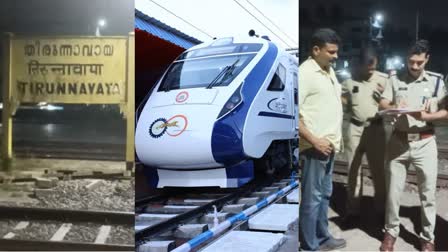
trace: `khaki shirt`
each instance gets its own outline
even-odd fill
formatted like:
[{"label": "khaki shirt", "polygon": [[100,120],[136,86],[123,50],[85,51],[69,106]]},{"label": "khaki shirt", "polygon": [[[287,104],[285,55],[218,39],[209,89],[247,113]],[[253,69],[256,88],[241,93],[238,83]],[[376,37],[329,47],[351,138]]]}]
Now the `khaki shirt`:
[{"label": "khaki shirt", "polygon": [[[343,115],[341,97],[341,87],[332,68],[328,73],[321,68],[314,59],[309,58],[300,65],[299,70],[299,114],[306,127],[315,137],[327,139],[333,146],[338,153],[341,150],[342,126]],[[313,147],[310,143],[304,139],[300,139],[299,144],[300,151]]]},{"label": "khaki shirt", "polygon": [[[446,95],[446,89],[442,75],[424,70],[420,77],[413,81],[407,70],[405,70],[393,75],[388,79],[385,91],[382,96],[383,97],[398,104],[403,99],[406,103],[409,109],[421,109],[425,101],[426,100],[434,97],[440,103]],[[395,129],[399,131],[408,132],[420,132],[426,130],[432,129],[433,125],[423,121],[417,120],[413,117],[408,115],[402,115],[396,119]],[[438,80],[440,82],[436,93],[436,86]]]},{"label": "khaki shirt", "polygon": [[362,122],[366,122],[368,119],[372,119],[378,111],[378,102],[373,98],[373,94],[377,89],[378,84],[385,88],[388,75],[380,72],[375,71],[369,79],[360,81],[352,79],[349,79],[343,82],[342,87],[342,95],[346,98],[348,103],[347,106],[348,110],[351,114],[351,117],[358,121]]}]

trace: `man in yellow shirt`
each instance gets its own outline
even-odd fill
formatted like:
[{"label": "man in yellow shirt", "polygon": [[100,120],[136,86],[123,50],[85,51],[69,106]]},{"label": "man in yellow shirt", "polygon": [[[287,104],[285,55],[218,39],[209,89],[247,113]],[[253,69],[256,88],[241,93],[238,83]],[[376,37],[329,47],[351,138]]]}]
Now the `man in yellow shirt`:
[{"label": "man in yellow shirt", "polygon": [[328,210],[329,202],[332,192],[332,176],[335,152],[339,152],[341,148],[342,136],[342,118],[341,87],[330,64],[337,59],[338,47],[340,40],[337,34],[331,29],[319,29],[311,37],[311,57],[302,63],[299,68],[299,146],[301,157],[304,161],[301,180],[302,197],[300,206],[299,233],[300,249],[309,251],[322,250],[332,250],[345,247],[346,241],[342,239],[334,239],[328,230]]}]

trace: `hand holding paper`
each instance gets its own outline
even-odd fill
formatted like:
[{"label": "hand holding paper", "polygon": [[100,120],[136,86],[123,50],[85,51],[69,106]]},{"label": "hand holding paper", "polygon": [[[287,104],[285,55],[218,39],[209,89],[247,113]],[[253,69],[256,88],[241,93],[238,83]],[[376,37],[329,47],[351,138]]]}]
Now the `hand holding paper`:
[{"label": "hand holding paper", "polygon": [[389,109],[383,110],[378,112],[378,115],[382,116],[387,115],[393,115],[408,114],[412,115],[413,114],[420,113],[425,110],[421,109],[417,109],[401,108],[395,108],[393,109]]}]

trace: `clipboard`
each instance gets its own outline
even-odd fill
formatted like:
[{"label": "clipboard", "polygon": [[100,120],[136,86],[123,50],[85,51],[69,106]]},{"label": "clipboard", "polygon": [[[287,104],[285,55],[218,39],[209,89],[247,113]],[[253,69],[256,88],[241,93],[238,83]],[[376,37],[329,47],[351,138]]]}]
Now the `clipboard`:
[{"label": "clipboard", "polygon": [[418,109],[400,108],[393,108],[395,109],[390,109],[382,110],[378,112],[378,115],[383,116],[388,115],[392,115],[409,114],[416,113],[424,111],[422,109]]}]

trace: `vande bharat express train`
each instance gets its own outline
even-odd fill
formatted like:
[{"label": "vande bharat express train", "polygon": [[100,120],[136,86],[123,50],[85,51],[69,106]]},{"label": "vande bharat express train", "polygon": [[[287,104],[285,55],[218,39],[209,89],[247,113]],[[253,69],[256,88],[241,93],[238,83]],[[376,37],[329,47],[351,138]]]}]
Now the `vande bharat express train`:
[{"label": "vande bharat express train", "polygon": [[193,47],[183,53],[174,61],[137,109],[137,117],[135,144],[138,159],[146,166],[157,169],[157,174],[151,184],[160,187],[239,187],[254,178],[257,173],[271,175],[283,169],[290,169],[293,156],[292,143],[297,140],[298,110],[297,88],[298,78],[298,62],[297,58],[266,39],[253,37],[241,38],[230,37],[213,40]]}]

